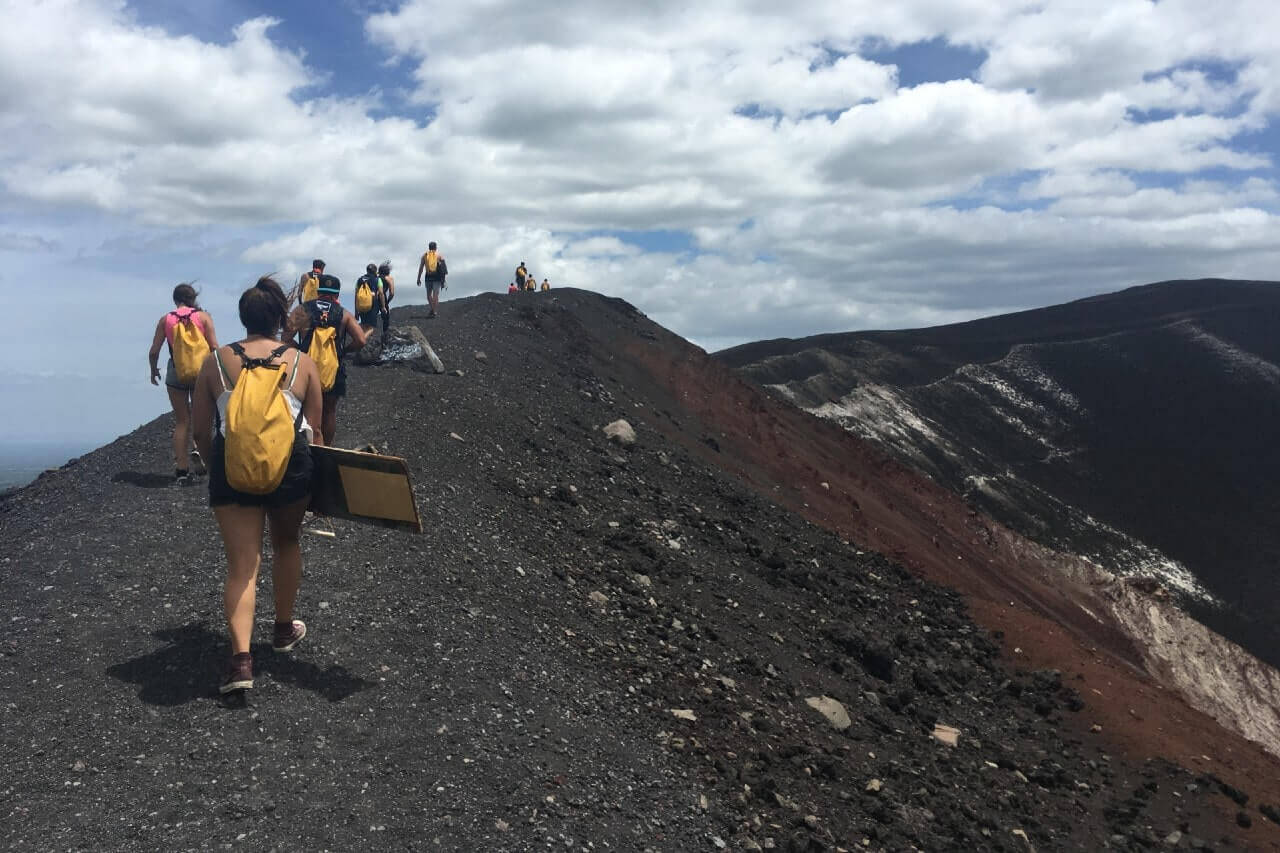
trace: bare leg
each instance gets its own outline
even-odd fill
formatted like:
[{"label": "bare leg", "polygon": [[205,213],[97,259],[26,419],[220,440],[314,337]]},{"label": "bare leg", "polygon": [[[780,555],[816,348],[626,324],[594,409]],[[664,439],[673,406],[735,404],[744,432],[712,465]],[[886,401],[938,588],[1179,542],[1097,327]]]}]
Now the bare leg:
[{"label": "bare leg", "polygon": [[439,300],[439,293],[440,291],[438,286],[429,286],[429,301],[431,313],[436,313]]},{"label": "bare leg", "polygon": [[228,561],[226,582],[224,588],[224,604],[231,644],[232,654],[249,652],[253,626],[256,591],[256,581],[261,559],[263,529],[266,512],[264,508],[226,505],[213,508],[221,532]]},{"label": "bare leg", "polygon": [[326,446],[332,447],[336,431],[336,413],[339,397],[330,395],[323,398],[323,403],[321,425],[321,433]]},{"label": "bare leg", "polygon": [[186,390],[178,390],[166,385],[166,389],[175,417],[175,426],[173,436],[173,450],[176,470],[188,470],[188,457],[190,429],[190,392]]},{"label": "bare leg", "polygon": [[310,499],[303,499],[293,504],[268,510],[267,517],[273,552],[272,567],[275,619],[276,623],[289,622],[293,619],[293,610],[302,575],[302,558],[299,541],[302,521]]}]

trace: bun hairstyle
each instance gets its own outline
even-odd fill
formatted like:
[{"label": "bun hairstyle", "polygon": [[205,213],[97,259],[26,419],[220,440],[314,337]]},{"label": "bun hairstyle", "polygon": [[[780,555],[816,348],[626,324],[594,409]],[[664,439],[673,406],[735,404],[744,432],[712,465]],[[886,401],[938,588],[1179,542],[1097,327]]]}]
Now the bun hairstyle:
[{"label": "bun hairstyle", "polygon": [[176,305],[200,310],[197,301],[198,294],[194,287],[189,283],[179,283],[174,289],[172,296],[173,301]]},{"label": "bun hairstyle", "polygon": [[280,285],[271,276],[264,276],[241,295],[238,306],[240,319],[248,333],[276,337],[286,324],[288,313],[288,301]]}]

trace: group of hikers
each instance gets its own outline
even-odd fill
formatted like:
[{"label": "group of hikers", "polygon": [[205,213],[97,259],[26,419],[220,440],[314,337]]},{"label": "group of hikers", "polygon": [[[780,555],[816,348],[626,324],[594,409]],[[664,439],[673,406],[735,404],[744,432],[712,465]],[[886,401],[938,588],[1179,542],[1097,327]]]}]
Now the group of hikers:
[{"label": "group of hikers", "polygon": [[[207,472],[210,503],[223,540],[228,565],[223,597],[232,653],[218,690],[224,694],[253,687],[253,664],[250,649],[264,526],[270,535],[275,615],[272,645],[274,652],[290,652],[306,634],[306,624],[292,616],[303,569],[299,537],[312,492],[312,444],[332,446],[337,428],[337,405],[346,392],[345,353],[365,347],[370,333],[380,324],[385,335],[390,326],[389,306],[396,292],[390,262],[368,265],[356,284],[351,310],[341,304],[341,281],[317,258],[289,294],[270,276],[262,277],[239,297],[238,314],[246,335],[234,343],[220,346],[212,317],[198,305],[198,291],[188,282],[175,286],[172,296],[175,307],[159,318],[149,353],[152,385],[160,382],[159,356],[166,343],[170,354],[163,379],[175,417],[173,444],[176,484],[189,485]],[[419,266],[417,284],[427,286],[430,319],[437,316],[440,289],[446,287],[447,265],[432,241]]]},{"label": "group of hikers", "polygon": [[508,286],[508,293],[512,294],[520,292],[531,292],[536,290],[547,291],[551,289],[549,280],[544,278],[539,286],[536,281],[536,277],[530,274],[523,259],[515,270],[514,279]]}]

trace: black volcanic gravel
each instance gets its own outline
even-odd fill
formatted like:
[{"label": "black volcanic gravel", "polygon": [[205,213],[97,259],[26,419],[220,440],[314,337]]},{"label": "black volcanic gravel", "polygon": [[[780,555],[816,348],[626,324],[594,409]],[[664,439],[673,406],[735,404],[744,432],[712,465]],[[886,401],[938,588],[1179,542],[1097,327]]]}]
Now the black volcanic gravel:
[{"label": "black volcanic gravel", "polygon": [[[1238,809],[1214,781],[1165,764],[1129,765],[1065,734],[1059,721],[1084,702],[1058,674],[1004,671],[994,643],[970,622],[958,597],[793,516],[698,460],[651,428],[650,388],[621,386],[608,362],[626,357],[616,341],[645,332],[649,322],[616,300],[567,290],[446,302],[437,321],[415,308],[395,311],[395,322],[419,325],[454,375],[417,372],[402,364],[351,368],[351,395],[340,411],[339,445],[374,443],[408,459],[427,532],[422,537],[337,521],[335,539],[304,536],[305,577],[298,608],[310,634],[291,656],[269,651],[269,567],[261,584],[255,686],[242,703],[220,701],[215,688],[224,657],[221,548],[203,489],[166,486],[169,418],[161,418],[0,500],[0,561],[5,577],[0,645],[0,841],[9,849],[195,849],[746,850],[991,850],[1214,849]],[[840,733],[804,702],[822,694],[842,701],[853,723]],[[599,427],[625,416],[639,436],[630,450],[609,443]],[[931,737],[936,722],[961,730],[955,748]]]}]

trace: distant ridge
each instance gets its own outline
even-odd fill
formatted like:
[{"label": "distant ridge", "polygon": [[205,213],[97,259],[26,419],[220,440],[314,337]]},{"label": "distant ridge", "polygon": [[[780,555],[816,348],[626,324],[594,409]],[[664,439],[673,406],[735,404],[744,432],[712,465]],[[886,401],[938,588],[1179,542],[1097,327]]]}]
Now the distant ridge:
[{"label": "distant ridge", "polygon": [[770,391],[872,440],[1005,523],[1052,547],[1088,556],[1111,571],[1155,576],[1205,622],[1273,664],[1279,664],[1280,560],[1280,379],[1280,283],[1207,279],[1160,282],[1048,307],[935,328],[845,333],[750,343],[715,355]]}]

